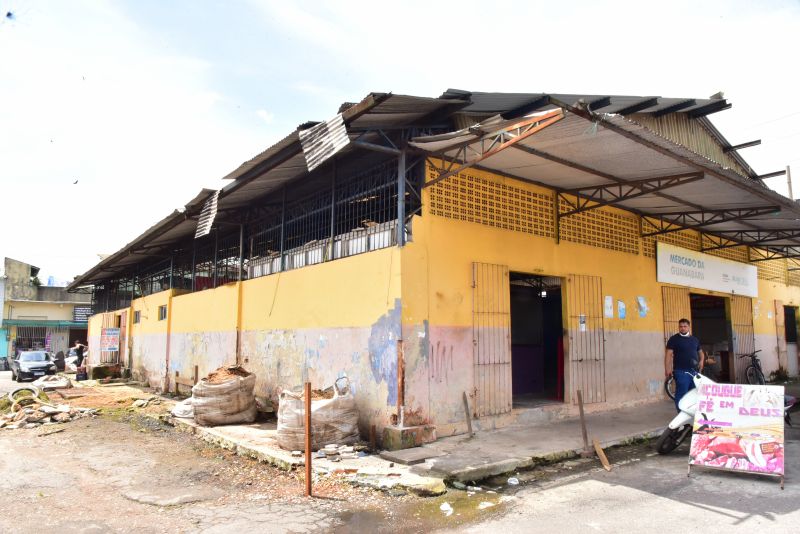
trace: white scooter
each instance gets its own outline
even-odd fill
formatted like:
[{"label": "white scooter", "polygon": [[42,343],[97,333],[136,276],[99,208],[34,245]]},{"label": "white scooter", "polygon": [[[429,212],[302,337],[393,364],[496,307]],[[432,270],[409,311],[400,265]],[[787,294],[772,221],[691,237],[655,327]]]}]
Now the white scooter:
[{"label": "white scooter", "polygon": [[[695,387],[686,393],[677,404],[680,411],[664,430],[662,434],[656,442],[656,449],[659,454],[667,454],[675,449],[691,434],[698,402],[698,393],[702,384],[717,384],[697,371],[692,373]],[[796,402],[796,397],[784,395],[784,420],[791,427],[791,421],[789,411]]]}]

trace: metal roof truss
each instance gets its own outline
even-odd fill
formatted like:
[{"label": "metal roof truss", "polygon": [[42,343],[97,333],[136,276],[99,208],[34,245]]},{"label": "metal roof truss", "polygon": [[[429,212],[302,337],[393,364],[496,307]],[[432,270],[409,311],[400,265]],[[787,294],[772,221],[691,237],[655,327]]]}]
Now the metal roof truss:
[{"label": "metal roof truss", "polygon": [[[702,179],[704,175],[701,171],[683,174],[612,183],[567,190],[558,192],[558,197],[566,202],[572,209],[558,214],[559,218],[583,212],[600,207],[614,204]],[[571,195],[575,197],[575,202],[566,196]]]},{"label": "metal roof truss", "polygon": [[689,229],[699,229],[714,224],[745,220],[779,212],[780,208],[776,206],[768,206],[764,207],[759,207],[732,209],[703,210],[663,213],[655,215],[647,215],[648,222],[658,229],[651,232],[642,232],[641,237],[649,237]]},{"label": "metal roof truss", "polygon": [[422,187],[428,187],[458,173],[503,150],[518,143],[545,128],[563,119],[565,115],[561,108],[545,114],[527,118],[506,127],[490,132],[485,132],[473,127],[471,133],[481,135],[477,139],[473,138],[458,145],[448,147],[448,151],[455,149],[456,153],[450,157],[443,153],[436,153],[430,154],[447,164],[440,166],[429,157],[428,161],[438,173],[437,177],[425,183]]}]

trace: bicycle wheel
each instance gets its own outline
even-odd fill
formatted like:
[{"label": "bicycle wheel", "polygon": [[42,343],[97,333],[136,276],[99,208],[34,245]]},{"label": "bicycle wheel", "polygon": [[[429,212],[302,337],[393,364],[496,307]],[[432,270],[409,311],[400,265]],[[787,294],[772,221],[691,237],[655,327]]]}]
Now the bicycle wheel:
[{"label": "bicycle wheel", "polygon": [[747,367],[745,373],[748,384],[754,385],[765,384],[765,380],[763,374],[756,367],[751,365]]},{"label": "bicycle wheel", "polygon": [[674,376],[670,376],[669,378],[665,380],[664,384],[664,388],[665,392],[670,399],[675,400],[675,395],[676,385],[675,381]]}]

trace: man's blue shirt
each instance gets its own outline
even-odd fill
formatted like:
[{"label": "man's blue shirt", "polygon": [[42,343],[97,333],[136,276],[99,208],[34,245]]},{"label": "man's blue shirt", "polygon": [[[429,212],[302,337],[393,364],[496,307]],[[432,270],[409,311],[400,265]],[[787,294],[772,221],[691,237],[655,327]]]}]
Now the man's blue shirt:
[{"label": "man's blue shirt", "polygon": [[700,342],[695,336],[682,336],[678,333],[669,338],[666,348],[672,350],[674,355],[673,364],[673,369],[694,369],[698,366],[699,360],[698,352],[700,349]]}]

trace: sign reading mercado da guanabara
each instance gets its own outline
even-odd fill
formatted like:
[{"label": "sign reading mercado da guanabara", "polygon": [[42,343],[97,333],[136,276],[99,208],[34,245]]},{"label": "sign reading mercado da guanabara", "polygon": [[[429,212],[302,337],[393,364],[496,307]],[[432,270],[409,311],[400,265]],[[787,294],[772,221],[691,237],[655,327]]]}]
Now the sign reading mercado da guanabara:
[{"label": "sign reading mercado da guanabara", "polygon": [[657,281],[660,282],[720,292],[753,297],[758,297],[757,267],[751,265],[729,260],[667,244],[657,242]]}]

